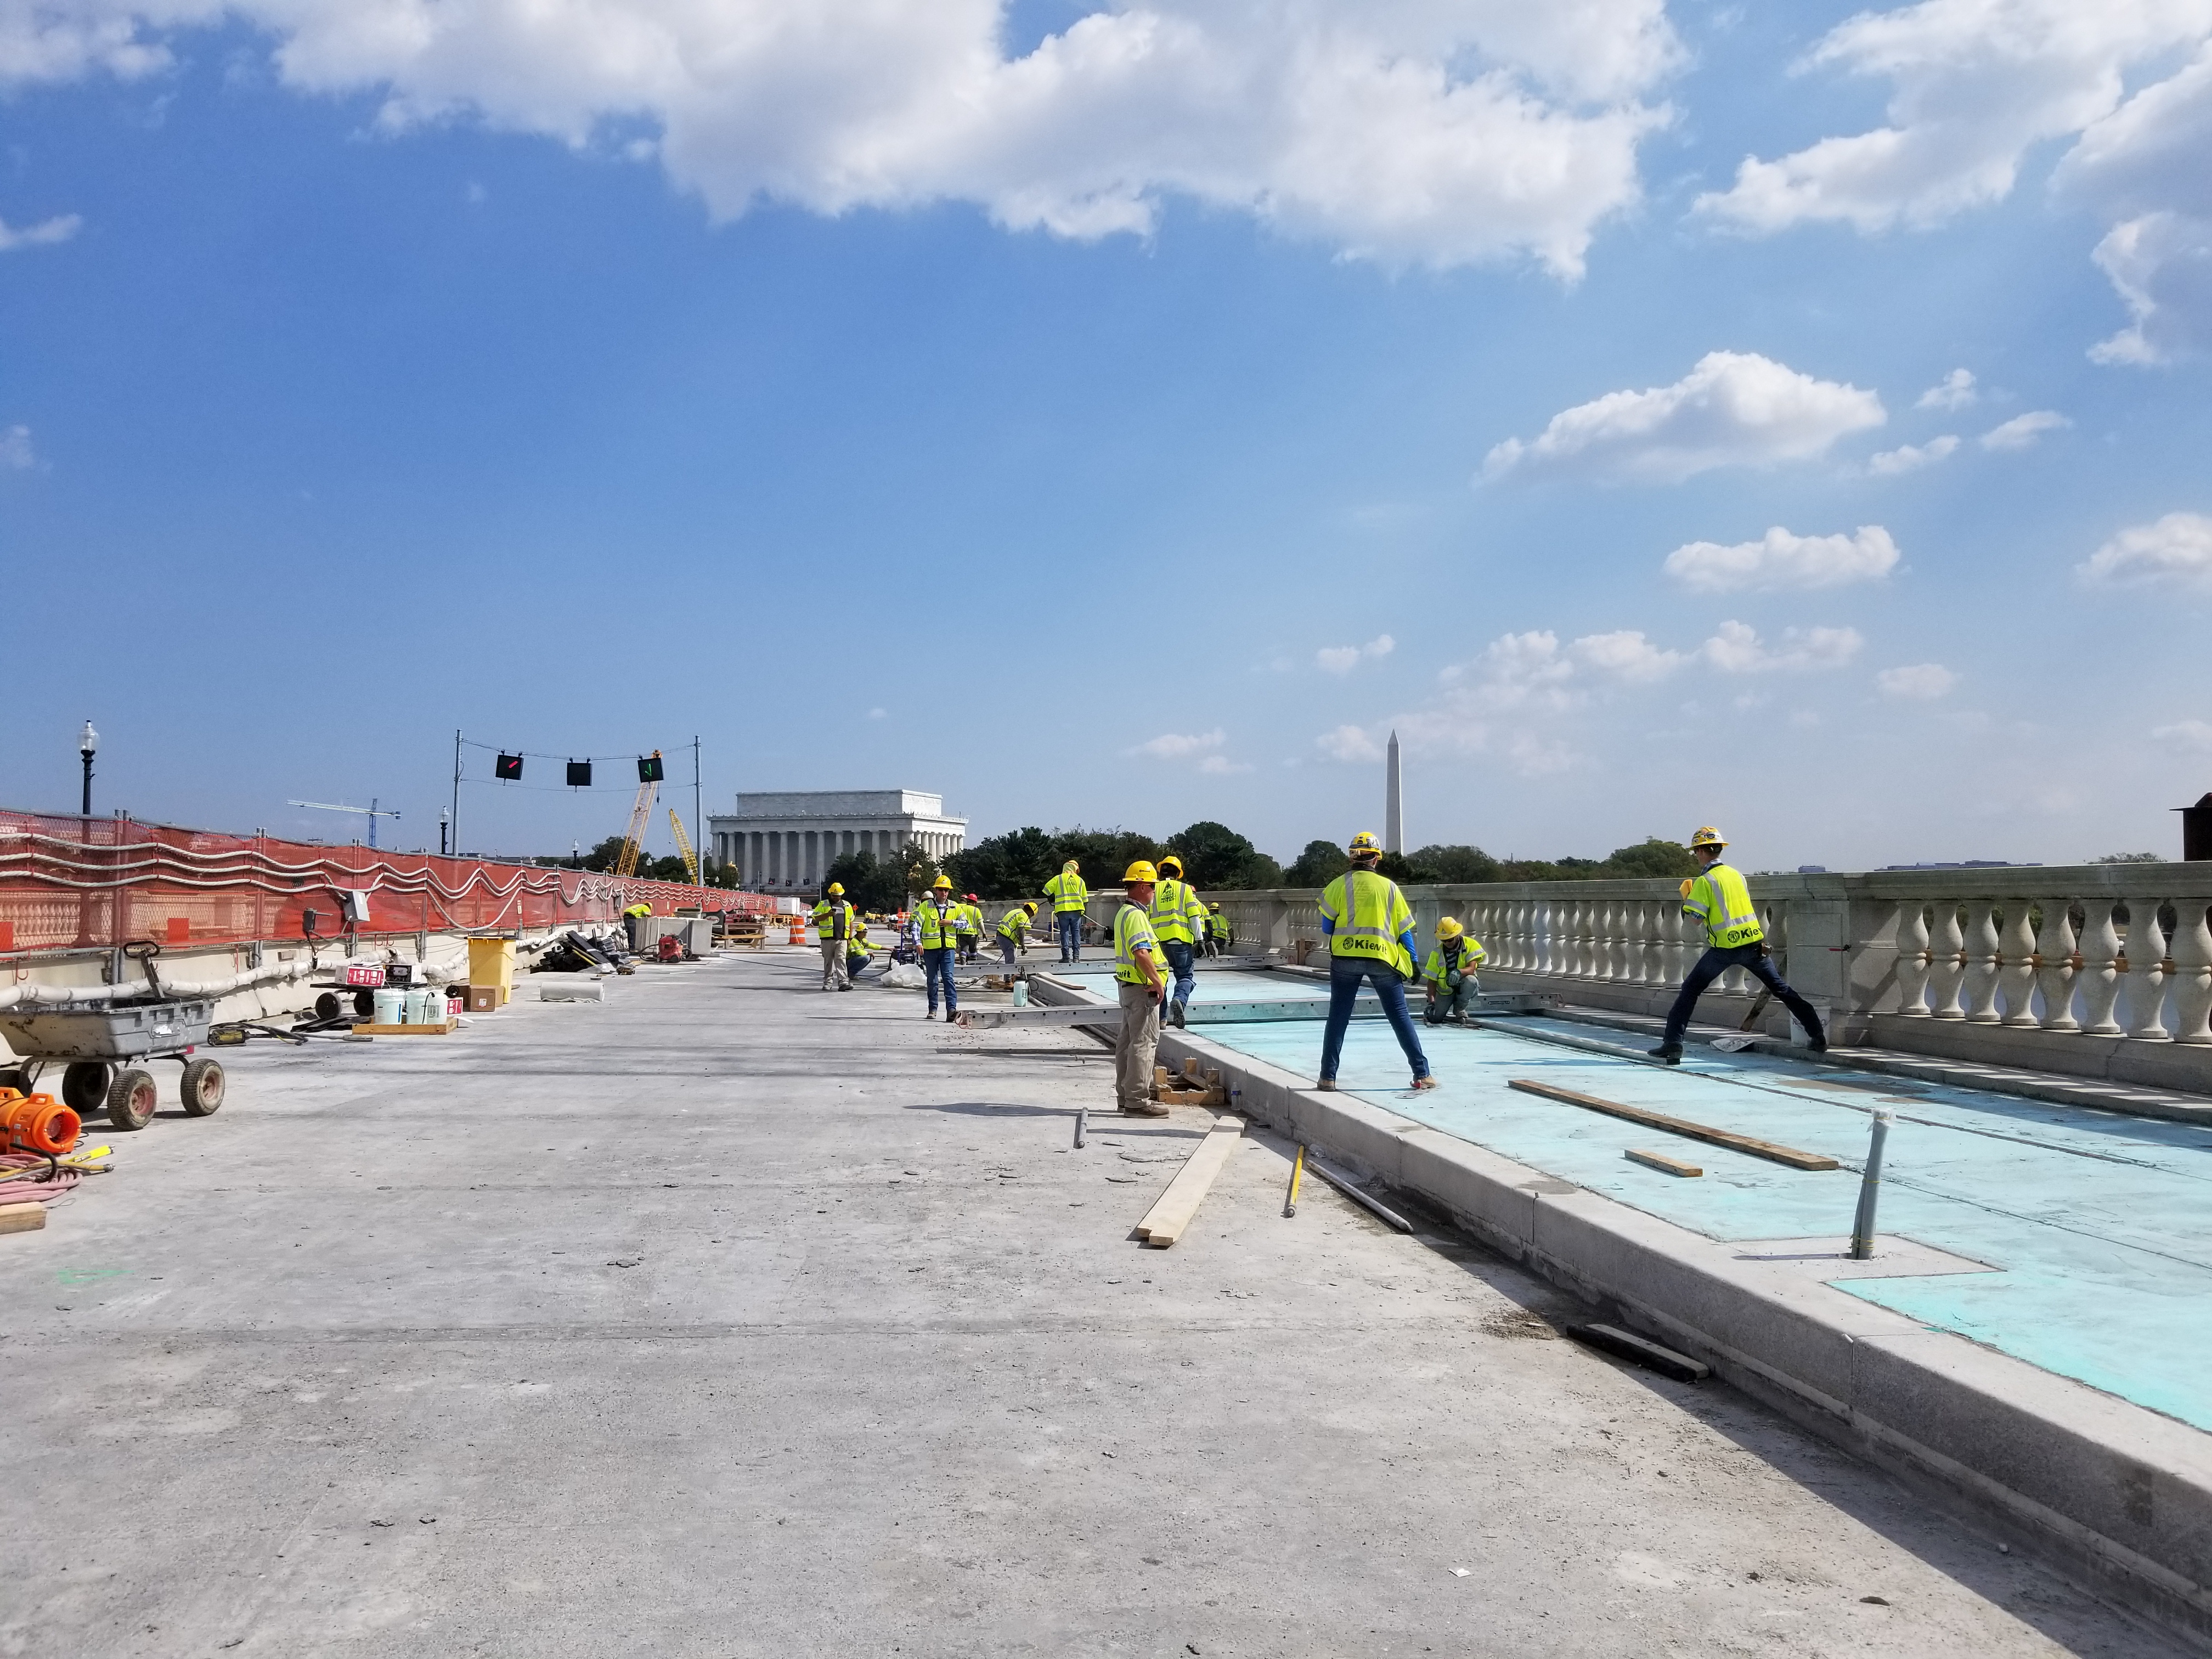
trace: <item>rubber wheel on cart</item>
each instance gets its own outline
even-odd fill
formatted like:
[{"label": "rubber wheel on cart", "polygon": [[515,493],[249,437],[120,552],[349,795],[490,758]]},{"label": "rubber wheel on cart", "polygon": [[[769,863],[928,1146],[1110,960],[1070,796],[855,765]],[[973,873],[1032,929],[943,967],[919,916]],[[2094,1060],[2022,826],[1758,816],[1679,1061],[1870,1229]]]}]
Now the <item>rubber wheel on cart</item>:
[{"label": "rubber wheel on cart", "polygon": [[374,998],[371,991],[363,988],[354,994],[354,1004],[356,1013],[359,1019],[365,1022],[373,1020],[375,1010]]},{"label": "rubber wheel on cart", "polygon": [[183,1110],[189,1115],[203,1117],[214,1114],[223,1103],[227,1080],[221,1063],[210,1059],[198,1059],[187,1062],[183,1068],[181,1091]]},{"label": "rubber wheel on cart", "polygon": [[61,1092],[63,1102],[82,1116],[101,1111],[112,1076],[112,1066],[100,1061],[72,1061],[64,1072]]},{"label": "rubber wheel on cart", "polygon": [[343,1005],[337,992],[325,991],[319,994],[314,1005],[314,1013],[318,1020],[328,1021],[338,1019],[343,1011]]},{"label": "rubber wheel on cart", "polygon": [[112,1127],[125,1132],[143,1129],[155,1116],[157,1103],[156,1082],[151,1074],[137,1068],[122,1069],[111,1084],[106,1097],[106,1112]]},{"label": "rubber wheel on cart", "polygon": [[15,1068],[0,1069],[0,1089],[10,1090],[27,1096],[33,1092],[32,1080],[24,1071]]}]

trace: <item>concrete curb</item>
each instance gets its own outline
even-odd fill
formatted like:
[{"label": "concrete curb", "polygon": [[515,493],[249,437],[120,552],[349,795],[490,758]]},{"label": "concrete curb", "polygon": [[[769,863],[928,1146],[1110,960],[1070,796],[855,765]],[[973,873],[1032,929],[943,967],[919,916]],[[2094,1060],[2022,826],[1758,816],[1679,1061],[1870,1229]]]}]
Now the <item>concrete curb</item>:
[{"label": "concrete curb", "polygon": [[[1235,1110],[1440,1208],[1491,1247],[1713,1368],[1729,1381],[1806,1426],[2061,1565],[2112,1599],[2212,1649],[2212,1437],[2178,1422],[1890,1311],[1775,1265],[1739,1259],[1735,1249],[1551,1176],[1350,1094],[1316,1092],[1308,1081],[1183,1030],[1162,1032],[1161,1055],[1170,1065],[1191,1056],[1221,1068]],[[1058,1003],[1085,999],[1058,984],[1039,988],[1041,1000]]]}]

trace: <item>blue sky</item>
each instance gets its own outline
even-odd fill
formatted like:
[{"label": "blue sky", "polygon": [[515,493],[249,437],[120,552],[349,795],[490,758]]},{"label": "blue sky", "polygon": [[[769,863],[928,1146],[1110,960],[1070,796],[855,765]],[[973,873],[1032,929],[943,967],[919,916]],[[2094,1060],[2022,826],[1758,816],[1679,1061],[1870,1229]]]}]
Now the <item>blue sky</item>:
[{"label": "blue sky", "polygon": [[[397,804],[404,845],[434,841],[457,726],[485,743],[602,757],[702,740],[709,810],[741,787],[928,787],[983,834],[1019,825],[1232,823],[1277,854],[1378,824],[1382,738],[1406,738],[1409,836],[1550,857],[1723,823],[1753,867],[1985,857],[2054,861],[2179,842],[2170,809],[2212,788],[2212,480],[2204,346],[2212,335],[2212,0],[2130,0],[2085,20],[2057,0],[1944,0],[1875,13],[1592,0],[1530,15],[1501,2],[1104,9],[969,0],[885,16],[845,0],[599,1],[565,11],[313,0],[230,7],[70,0],[0,30],[0,511],[16,652],[0,800],[70,809],[82,720],[104,733],[96,805],[181,823],[346,836],[288,798]],[[471,848],[551,852],[617,830],[627,799],[468,784],[462,812]]]}]

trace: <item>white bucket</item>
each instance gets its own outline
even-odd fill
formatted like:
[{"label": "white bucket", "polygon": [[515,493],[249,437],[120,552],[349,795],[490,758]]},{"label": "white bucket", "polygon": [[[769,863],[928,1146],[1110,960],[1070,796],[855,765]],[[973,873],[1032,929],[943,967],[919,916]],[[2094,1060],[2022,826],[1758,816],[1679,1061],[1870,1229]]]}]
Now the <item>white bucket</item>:
[{"label": "white bucket", "polygon": [[410,989],[406,995],[406,1023],[412,1024],[442,1023],[442,1006],[434,1007],[434,1002],[442,1005],[442,999],[426,988]]},{"label": "white bucket", "polygon": [[384,1025],[398,1025],[404,1023],[406,993],[395,988],[379,988],[373,992],[374,1012],[372,1016],[373,1023]]},{"label": "white bucket", "polygon": [[1013,1006],[1021,1007],[1027,1006],[1029,1002],[1029,988],[1025,979],[1016,980],[1012,988],[1012,1002]]}]

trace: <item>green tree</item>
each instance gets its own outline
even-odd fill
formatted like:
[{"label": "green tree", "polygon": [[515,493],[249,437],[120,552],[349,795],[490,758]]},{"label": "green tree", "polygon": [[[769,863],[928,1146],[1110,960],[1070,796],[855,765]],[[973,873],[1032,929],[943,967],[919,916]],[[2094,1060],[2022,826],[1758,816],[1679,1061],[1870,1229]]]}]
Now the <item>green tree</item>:
[{"label": "green tree", "polygon": [[1279,884],[1284,874],[1276,860],[1258,850],[1247,838],[1213,821],[1199,821],[1169,838],[1167,848],[1182,860],[1187,880],[1201,890],[1256,890]]},{"label": "green tree", "polygon": [[2145,852],[2114,854],[2100,856],[2092,860],[2094,864],[2105,865],[2158,863],[2167,861],[2163,856],[2156,854]]},{"label": "green tree", "polygon": [[1281,884],[1289,889],[1322,888],[1349,867],[1349,860],[1343,849],[1329,840],[1310,841],[1297,860],[1284,872]]},{"label": "green tree", "polygon": [[1499,862],[1478,847],[1456,845],[1430,845],[1416,850],[1407,860],[1413,872],[1412,880],[1420,883],[1463,884],[1492,882],[1498,879]]},{"label": "green tree", "polygon": [[616,868],[624,842],[623,836],[617,835],[609,836],[583,854],[580,861],[582,868],[600,872],[611,872]]},{"label": "green tree", "polygon": [[1043,883],[1059,872],[1061,859],[1056,837],[1032,825],[1000,836],[988,838],[945,860],[945,869],[963,891],[975,891],[986,899],[1000,900],[1041,896]]},{"label": "green tree", "polygon": [[1649,837],[1642,842],[1614,850],[1603,863],[1607,874],[1626,878],[1680,878],[1697,875],[1699,866],[1687,848],[1680,843],[1656,837]]},{"label": "green tree", "polygon": [[833,881],[844,886],[846,898],[865,912],[889,914],[905,908],[909,894],[927,891],[938,872],[935,864],[919,847],[910,844],[902,853],[881,860],[872,852],[848,853],[836,860],[826,871],[824,886]]}]

